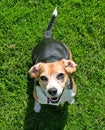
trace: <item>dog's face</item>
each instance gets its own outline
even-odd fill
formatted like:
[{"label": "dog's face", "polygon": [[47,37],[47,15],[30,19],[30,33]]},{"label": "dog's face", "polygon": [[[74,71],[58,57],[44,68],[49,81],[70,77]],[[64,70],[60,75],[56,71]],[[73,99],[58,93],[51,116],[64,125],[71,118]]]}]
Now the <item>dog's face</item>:
[{"label": "dog's face", "polygon": [[40,87],[41,87],[47,97],[53,102],[57,102],[59,99],[65,87],[68,85],[69,81],[69,75],[75,71],[76,69],[76,65],[73,61],[69,60],[66,60],[64,59],[56,62],[50,63],[39,63],[35,65],[29,70],[29,74],[30,74],[32,78],[35,78],[39,80]]}]

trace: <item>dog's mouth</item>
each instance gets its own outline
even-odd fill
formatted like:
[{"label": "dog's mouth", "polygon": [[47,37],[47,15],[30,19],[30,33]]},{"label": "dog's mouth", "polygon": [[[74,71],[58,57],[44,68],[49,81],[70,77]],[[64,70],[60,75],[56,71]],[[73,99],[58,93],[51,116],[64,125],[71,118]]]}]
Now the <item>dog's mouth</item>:
[{"label": "dog's mouth", "polygon": [[60,97],[54,97],[50,98],[51,103],[58,103],[60,99]]},{"label": "dog's mouth", "polygon": [[63,90],[60,96],[58,97],[50,97],[51,104],[52,103],[58,103],[62,95],[64,90]]}]

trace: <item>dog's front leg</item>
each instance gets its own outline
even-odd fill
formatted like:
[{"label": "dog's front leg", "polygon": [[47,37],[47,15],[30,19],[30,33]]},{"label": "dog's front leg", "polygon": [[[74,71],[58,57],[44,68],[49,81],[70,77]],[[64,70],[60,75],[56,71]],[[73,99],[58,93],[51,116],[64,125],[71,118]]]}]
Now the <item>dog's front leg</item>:
[{"label": "dog's front leg", "polygon": [[71,95],[69,100],[68,101],[69,104],[74,104],[75,102],[75,98],[74,97],[76,94],[76,86],[73,78],[72,77],[73,88],[74,89],[70,91],[70,95]]},{"label": "dog's front leg", "polygon": [[36,113],[39,113],[41,109],[41,104],[39,102],[35,101],[34,110]]},{"label": "dog's front leg", "polygon": [[33,95],[35,100],[34,111],[37,113],[39,113],[41,109],[41,105],[38,101],[38,96],[37,96],[35,87],[34,85]]}]

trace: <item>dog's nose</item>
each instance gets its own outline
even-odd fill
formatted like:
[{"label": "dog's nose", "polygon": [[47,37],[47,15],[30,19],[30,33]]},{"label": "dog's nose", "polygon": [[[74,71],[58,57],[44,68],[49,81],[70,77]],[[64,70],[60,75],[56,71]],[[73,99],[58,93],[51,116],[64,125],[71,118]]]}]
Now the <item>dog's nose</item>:
[{"label": "dog's nose", "polygon": [[57,91],[57,89],[56,88],[52,88],[48,90],[48,93],[52,96],[56,95]]}]

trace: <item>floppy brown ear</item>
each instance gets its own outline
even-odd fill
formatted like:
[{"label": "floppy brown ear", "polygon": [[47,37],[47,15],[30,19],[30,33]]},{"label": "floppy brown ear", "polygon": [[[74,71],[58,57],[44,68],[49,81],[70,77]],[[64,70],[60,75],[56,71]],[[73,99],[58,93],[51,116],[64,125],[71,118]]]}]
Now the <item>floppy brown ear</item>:
[{"label": "floppy brown ear", "polygon": [[77,65],[74,61],[70,60],[66,60],[65,59],[61,60],[61,62],[64,66],[67,73],[72,73],[76,71],[76,67]]},{"label": "floppy brown ear", "polygon": [[31,77],[32,78],[37,78],[39,75],[39,71],[41,63],[39,63],[35,65],[30,68],[29,73]]}]

